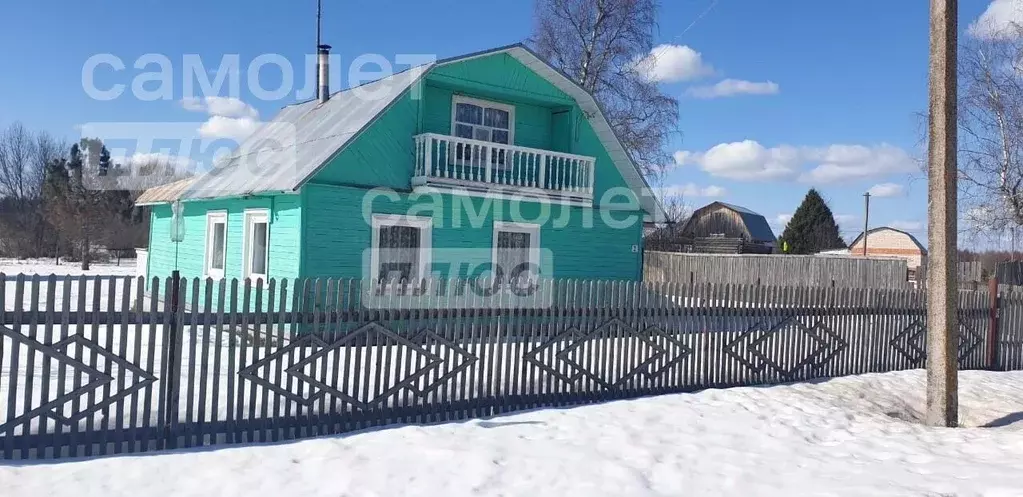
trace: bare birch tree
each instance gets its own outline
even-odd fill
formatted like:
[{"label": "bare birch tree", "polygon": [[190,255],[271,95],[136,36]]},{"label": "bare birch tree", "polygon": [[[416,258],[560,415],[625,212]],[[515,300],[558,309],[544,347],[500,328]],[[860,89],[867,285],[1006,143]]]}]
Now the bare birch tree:
[{"label": "bare birch tree", "polygon": [[959,113],[960,146],[959,155],[959,181],[965,221],[974,234],[996,232],[1000,234],[1023,225],[1023,27],[1012,26],[1012,33],[992,39],[971,39],[960,50],[958,71],[960,90]]},{"label": "bare birch tree", "polygon": [[637,62],[648,56],[652,48],[658,5],[657,0],[535,0],[535,24],[530,43],[537,53],[558,68],[595,97],[607,115],[610,124],[622,141],[625,148],[648,177],[660,175],[672,162],[671,156],[666,150],[667,141],[678,131],[678,103],[676,99],[663,93],[655,82],[651,82],[637,70]]}]

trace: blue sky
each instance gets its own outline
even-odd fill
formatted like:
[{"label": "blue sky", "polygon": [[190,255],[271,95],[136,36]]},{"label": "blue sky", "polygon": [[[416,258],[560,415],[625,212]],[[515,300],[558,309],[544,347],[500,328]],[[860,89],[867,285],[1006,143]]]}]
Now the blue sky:
[{"label": "blue sky", "polygon": [[[810,186],[817,186],[829,201],[848,239],[861,230],[864,191],[881,184],[872,203],[871,225],[894,224],[925,238],[926,183],[916,169],[922,126],[918,113],[927,109],[928,10],[926,1],[858,0],[665,0],[660,16],[656,64],[650,69],[667,91],[679,98],[682,134],[671,146],[679,162],[665,178],[665,186],[684,193],[695,207],[719,198],[764,213],[778,232]],[[280,107],[296,100],[294,94],[270,102],[255,97],[243,84],[239,98],[251,107],[231,108],[231,101],[182,102],[183,56],[196,53],[207,68],[216,68],[224,54],[239,54],[243,70],[258,54],[280,54],[299,68],[314,42],[315,1],[57,0],[46,2],[9,2],[0,21],[0,56],[0,126],[15,121],[71,139],[78,137],[80,124],[92,122],[191,122],[213,132],[244,133],[251,122],[272,117]],[[324,41],[333,45],[345,68],[358,54],[377,53],[392,61],[396,54],[434,54],[445,57],[521,41],[530,34],[532,1],[486,2],[454,0],[324,0]],[[116,100],[93,100],[83,88],[83,65],[93,56],[109,52],[130,66],[119,72],[104,66],[95,72],[97,89],[120,83],[130,86],[134,77],[147,71],[130,67],[145,53],[164,54],[173,64],[172,94],[165,99],[142,101],[127,91]],[[961,36],[970,36],[968,26],[984,14],[994,22],[1011,7],[1023,9],[1015,0],[965,0],[960,3]],[[259,76],[264,88],[279,86],[280,76],[270,69]]]}]

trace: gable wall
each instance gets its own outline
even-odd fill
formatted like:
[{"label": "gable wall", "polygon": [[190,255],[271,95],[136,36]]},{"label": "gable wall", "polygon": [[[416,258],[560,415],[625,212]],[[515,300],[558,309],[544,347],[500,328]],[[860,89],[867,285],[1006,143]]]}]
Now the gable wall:
[{"label": "gable wall", "polygon": [[685,226],[684,235],[698,238],[715,236],[722,233],[725,238],[742,238],[749,239],[750,235],[741,216],[736,212],[723,206],[715,205],[698,211],[693,216],[692,220]]},{"label": "gable wall", "polygon": [[[905,259],[910,269],[914,269],[920,266],[924,258],[919,248],[909,235],[892,230],[880,230],[869,234],[867,238],[867,256],[891,256]],[[863,244],[862,239],[850,246],[850,253],[855,256],[863,256]]]},{"label": "gable wall", "polygon": [[404,94],[341,153],[328,162],[309,182],[322,184],[371,187],[381,186],[409,191],[414,164],[414,135],[426,132],[451,134],[451,97],[456,94],[516,105],[515,144],[596,157],[595,186],[595,199],[599,200],[610,188],[627,188],[627,185],[580,109],[566,94],[509,55],[495,54],[437,67],[430,71],[420,86]]}]

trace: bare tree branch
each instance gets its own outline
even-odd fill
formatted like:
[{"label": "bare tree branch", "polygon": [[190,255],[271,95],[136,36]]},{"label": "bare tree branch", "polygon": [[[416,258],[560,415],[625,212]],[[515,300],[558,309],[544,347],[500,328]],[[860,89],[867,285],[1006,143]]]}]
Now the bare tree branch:
[{"label": "bare tree branch", "polygon": [[960,136],[959,163],[960,194],[964,208],[963,216],[969,232],[973,234],[1000,232],[1023,225],[1023,64],[1023,28],[1014,26],[1015,35],[983,40],[970,40],[960,50],[959,76],[960,92],[959,132]]},{"label": "bare tree branch", "polygon": [[534,30],[530,43],[538,53],[568,75],[597,99],[627,151],[647,177],[657,177],[671,164],[671,155],[666,149],[667,142],[678,130],[678,103],[676,99],[663,93],[654,82],[646,80],[636,69],[636,62],[649,55],[652,46],[658,5],[656,0],[536,0]]}]

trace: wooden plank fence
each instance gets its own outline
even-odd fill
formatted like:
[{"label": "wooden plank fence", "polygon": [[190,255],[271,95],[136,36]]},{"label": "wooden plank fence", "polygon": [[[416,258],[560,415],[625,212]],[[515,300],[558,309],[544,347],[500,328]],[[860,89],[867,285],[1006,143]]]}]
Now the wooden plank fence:
[{"label": "wooden plank fence", "polygon": [[846,287],[900,289],[909,287],[907,263],[903,260],[812,255],[754,255],[697,254],[645,251],[644,256],[644,280],[650,282],[662,281],[695,284],[714,283],[780,286]]},{"label": "wooden plank fence", "polygon": [[[144,279],[101,277],[10,277],[0,278],[0,455],[5,459],[39,459],[124,453],[197,446],[286,440],[402,423],[430,423],[491,416],[526,409],[570,405],[707,388],[765,384],[923,367],[925,358],[924,294],[910,289],[578,281],[546,281],[523,295],[475,290],[466,295],[450,295],[459,285],[424,284],[425,292],[379,293],[358,280],[235,281],[153,280],[146,296]],[[1023,369],[1023,294],[961,293],[959,352],[963,368]]]},{"label": "wooden plank fence", "polygon": [[1023,286],[1023,262],[1019,261],[1009,261],[1005,262],[997,263],[995,274],[998,280],[1003,284],[1017,286]]}]

